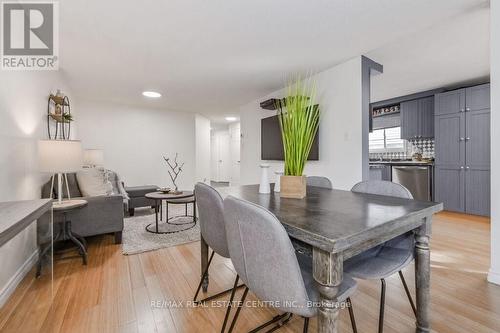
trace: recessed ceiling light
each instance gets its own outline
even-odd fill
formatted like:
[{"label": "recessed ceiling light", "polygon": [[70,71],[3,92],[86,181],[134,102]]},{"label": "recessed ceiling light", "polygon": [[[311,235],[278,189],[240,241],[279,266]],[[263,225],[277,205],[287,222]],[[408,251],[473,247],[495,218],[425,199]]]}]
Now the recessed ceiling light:
[{"label": "recessed ceiling light", "polygon": [[229,116],[231,117],[225,117],[226,121],[235,121],[238,119],[235,117]]},{"label": "recessed ceiling light", "polygon": [[146,91],[142,92],[142,95],[146,97],[153,98],[157,98],[161,97],[161,94],[157,92],[153,91]]}]

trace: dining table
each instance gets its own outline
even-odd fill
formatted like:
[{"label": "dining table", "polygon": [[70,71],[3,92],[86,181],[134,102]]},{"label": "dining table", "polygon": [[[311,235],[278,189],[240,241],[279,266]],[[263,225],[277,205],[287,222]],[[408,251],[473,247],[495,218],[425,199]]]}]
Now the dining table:
[{"label": "dining table", "polygon": [[[283,225],[292,240],[310,247],[312,252],[313,275],[320,296],[317,331],[323,333],[335,333],[339,331],[339,312],[341,308],[337,300],[337,294],[343,279],[343,262],[360,253],[408,232],[413,232],[415,239],[415,261],[416,317],[416,333],[430,332],[429,308],[430,304],[430,243],[432,216],[443,209],[443,204],[429,201],[422,201],[348,191],[344,190],[315,187],[307,187],[307,196],[302,199],[282,198],[278,192],[259,194],[259,184],[216,188],[222,197],[233,196],[261,206],[273,213]],[[201,271],[204,272],[208,262],[208,245],[201,237]],[[204,290],[208,289],[209,277],[207,273],[202,285]]]}]

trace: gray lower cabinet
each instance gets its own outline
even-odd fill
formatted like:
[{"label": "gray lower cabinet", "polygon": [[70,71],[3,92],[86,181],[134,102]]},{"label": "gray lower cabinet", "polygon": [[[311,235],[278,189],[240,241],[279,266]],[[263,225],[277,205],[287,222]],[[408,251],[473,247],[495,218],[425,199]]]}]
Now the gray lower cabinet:
[{"label": "gray lower cabinet", "polygon": [[435,95],[435,200],[444,203],[445,209],[455,211],[490,216],[490,84],[476,86]]},{"label": "gray lower cabinet", "polygon": [[465,187],[466,191],[465,202],[465,212],[472,214],[488,216],[490,215],[490,169],[470,169],[465,171]]},{"label": "gray lower cabinet", "polygon": [[401,138],[409,140],[419,138],[429,138],[434,137],[434,97],[428,97],[407,101],[400,103],[401,127]]},{"label": "gray lower cabinet", "polygon": [[461,167],[451,166],[435,166],[434,175],[434,201],[439,202],[443,202],[446,210],[457,211],[461,212],[465,211],[465,172]]},{"label": "gray lower cabinet", "polygon": [[371,164],[369,170],[369,179],[372,180],[384,180],[391,181],[391,166],[386,164]]}]

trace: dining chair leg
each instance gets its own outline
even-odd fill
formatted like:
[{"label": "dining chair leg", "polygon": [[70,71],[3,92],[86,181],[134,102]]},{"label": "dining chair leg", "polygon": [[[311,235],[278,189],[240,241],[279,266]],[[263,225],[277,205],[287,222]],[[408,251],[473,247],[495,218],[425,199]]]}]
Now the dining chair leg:
[{"label": "dining chair leg", "polygon": [[416,307],[413,300],[410,292],[406,282],[403,274],[402,271],[398,271],[399,275],[404,287],[406,294],[408,298],[413,311],[415,316],[417,315]]},{"label": "dining chair leg", "polygon": [[226,312],[223,324],[221,331],[221,333],[223,333],[227,324],[227,323],[231,310],[232,303],[234,299],[235,293],[237,288],[237,284],[239,279],[239,275],[237,275],[234,284],[233,289],[232,289],[230,298]]},{"label": "dining chair leg", "polygon": [[385,300],[386,287],[386,283],[385,279],[381,279],[381,283],[382,287],[381,292],[380,306],[379,323],[379,328],[378,332],[381,333],[383,332],[384,320]]},{"label": "dining chair leg", "polygon": [[246,286],[239,304],[238,305],[236,312],[229,329],[228,333],[231,333],[233,330],[239,316],[240,312],[245,300],[249,290],[248,286],[247,288]]},{"label": "dining chair leg", "polygon": [[355,319],[353,309],[352,302],[350,298],[347,298],[348,305],[348,309],[351,323],[352,327],[353,333],[357,333],[357,328]]},{"label": "dining chair leg", "polygon": [[202,275],[194,297],[193,301],[196,302],[197,297],[201,288],[202,284],[207,273],[215,253],[216,252],[212,250],[211,256],[210,257],[206,268]]},{"label": "dining chair leg", "polygon": [[304,317],[304,320],[303,333],[307,333],[308,331],[309,323],[309,319],[308,317]]},{"label": "dining chair leg", "polygon": [[254,329],[253,329],[247,333],[256,333],[274,323],[278,323],[269,330],[265,332],[267,333],[272,332],[280,328],[290,321],[292,318],[293,314],[291,313],[283,313],[285,314],[278,315],[274,317],[270,320]]}]

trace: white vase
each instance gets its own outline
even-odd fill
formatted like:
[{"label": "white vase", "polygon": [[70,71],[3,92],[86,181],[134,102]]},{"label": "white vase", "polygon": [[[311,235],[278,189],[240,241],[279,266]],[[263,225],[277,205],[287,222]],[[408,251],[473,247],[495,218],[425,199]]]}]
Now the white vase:
[{"label": "white vase", "polygon": [[266,194],[270,193],[270,186],[268,174],[269,164],[262,164],[260,165],[261,171],[261,179],[259,189],[259,193]]},{"label": "white vase", "polygon": [[281,177],[284,173],[280,171],[276,171],[275,174],[276,175],[274,188],[274,192],[280,192],[281,182]]}]

